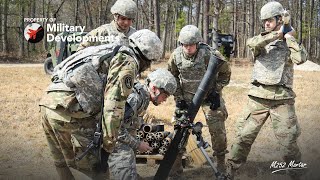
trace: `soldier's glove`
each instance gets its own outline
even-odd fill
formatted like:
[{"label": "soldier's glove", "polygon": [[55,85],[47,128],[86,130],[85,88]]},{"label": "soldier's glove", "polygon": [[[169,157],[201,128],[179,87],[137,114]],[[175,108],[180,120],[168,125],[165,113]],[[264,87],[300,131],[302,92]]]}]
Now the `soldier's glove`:
[{"label": "soldier's glove", "polygon": [[182,100],[181,101],[177,101],[176,103],[175,116],[175,117],[177,121],[180,117],[181,119],[181,116],[187,113],[188,107],[188,103],[187,105],[186,101]]},{"label": "soldier's glove", "polygon": [[281,31],[282,31],[284,35],[289,32],[293,30],[293,29],[290,24],[290,21],[291,17],[289,11],[285,10],[284,10],[282,14],[281,13],[282,17],[283,25],[281,27]]},{"label": "soldier's glove", "polygon": [[212,91],[207,97],[205,101],[205,102],[209,102],[211,105],[210,104],[210,109],[214,111],[215,110],[217,110],[220,106],[221,102],[220,101],[220,94],[215,91]]}]

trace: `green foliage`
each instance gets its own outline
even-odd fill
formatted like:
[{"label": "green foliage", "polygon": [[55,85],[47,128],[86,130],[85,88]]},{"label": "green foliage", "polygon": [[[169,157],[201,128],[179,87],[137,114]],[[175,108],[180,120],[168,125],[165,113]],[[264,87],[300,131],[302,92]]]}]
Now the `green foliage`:
[{"label": "green foliage", "polygon": [[229,32],[230,30],[229,28],[232,22],[232,14],[225,10],[223,11],[222,12],[219,17],[219,23],[218,21],[219,29],[220,30],[222,31],[220,32],[227,33],[231,33]]},{"label": "green foliage", "polygon": [[187,21],[187,16],[185,12],[181,11],[179,14],[177,21],[176,26],[175,32],[178,33],[180,32],[181,28],[185,26]]}]

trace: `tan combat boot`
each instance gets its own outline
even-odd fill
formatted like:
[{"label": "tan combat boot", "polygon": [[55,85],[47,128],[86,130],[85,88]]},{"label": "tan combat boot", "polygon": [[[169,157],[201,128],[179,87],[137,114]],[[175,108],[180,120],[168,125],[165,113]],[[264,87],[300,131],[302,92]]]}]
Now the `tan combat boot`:
[{"label": "tan combat boot", "polygon": [[240,166],[240,164],[236,164],[231,161],[227,161],[226,166],[226,176],[227,180],[233,180],[236,172],[237,170]]},{"label": "tan combat boot", "polygon": [[218,155],[217,157],[216,155],[217,168],[219,172],[225,174],[226,170],[225,161],[225,155]]},{"label": "tan combat boot", "polygon": [[60,180],[73,180],[75,179],[70,170],[68,167],[56,167],[56,169],[60,178]]}]

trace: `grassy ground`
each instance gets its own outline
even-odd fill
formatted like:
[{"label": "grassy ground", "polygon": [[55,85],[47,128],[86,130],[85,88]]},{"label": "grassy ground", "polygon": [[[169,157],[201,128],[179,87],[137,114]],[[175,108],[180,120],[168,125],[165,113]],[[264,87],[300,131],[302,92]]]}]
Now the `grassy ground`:
[{"label": "grassy ground", "polygon": [[[56,174],[44,136],[40,122],[40,117],[38,103],[45,89],[49,83],[50,77],[44,74],[42,67],[30,67],[26,68],[20,67],[1,67],[0,70],[0,142],[0,179],[57,179]],[[319,111],[320,103],[319,99],[320,95],[320,72],[310,72],[296,71],[295,76],[294,89],[297,95],[296,102],[296,111],[302,129],[302,133],[298,141],[303,157],[303,162],[307,164],[307,170],[304,179],[319,179],[320,177],[318,169],[319,165],[320,153],[319,136],[320,138],[320,113]],[[287,179],[282,175],[274,175],[269,168],[272,161],[276,160],[281,161],[279,153],[279,149],[272,131],[270,120],[268,120],[256,140],[248,158],[248,162],[239,172],[239,179]],[[246,94],[252,68],[249,66],[240,67],[232,66],[232,81],[229,86],[225,88],[223,96],[224,96],[229,113],[229,117],[226,123],[229,149],[234,140],[235,130],[234,124],[240,112],[246,104],[247,98]],[[149,109],[149,114],[169,122],[173,112],[174,103],[172,96],[167,102],[156,108],[152,104]],[[203,167],[199,169],[187,169],[184,175],[187,179],[207,179],[212,177],[212,171],[207,167]],[[157,167],[151,167],[138,165],[139,174],[148,179],[155,174]],[[202,120],[204,116],[200,113],[196,119]],[[159,64],[154,67],[164,67],[164,64]]]}]

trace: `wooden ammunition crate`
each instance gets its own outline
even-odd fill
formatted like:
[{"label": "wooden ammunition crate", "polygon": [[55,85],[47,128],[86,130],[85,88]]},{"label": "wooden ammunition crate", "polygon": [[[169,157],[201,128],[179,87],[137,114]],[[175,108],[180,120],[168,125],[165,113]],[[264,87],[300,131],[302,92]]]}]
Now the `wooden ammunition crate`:
[{"label": "wooden ammunition crate", "polygon": [[163,159],[163,155],[159,154],[154,154],[156,155],[136,155],[136,160],[137,164],[145,164],[152,165],[159,164],[162,159]]}]

